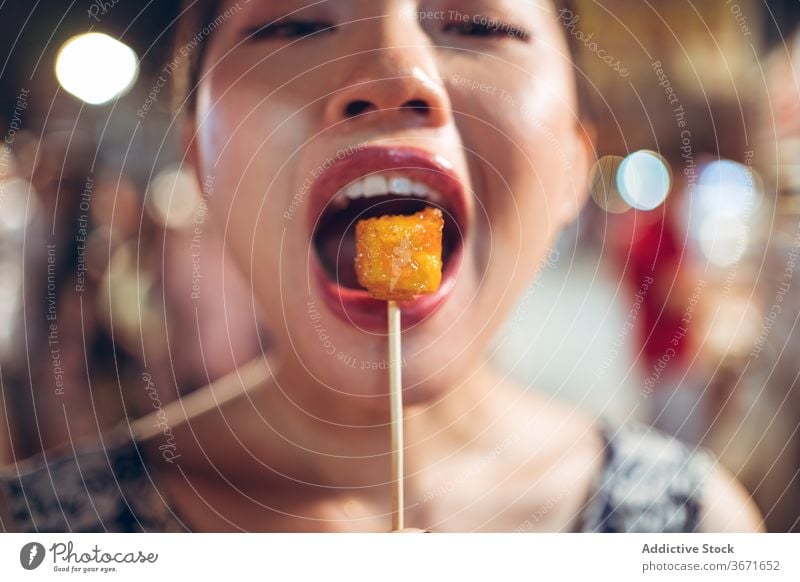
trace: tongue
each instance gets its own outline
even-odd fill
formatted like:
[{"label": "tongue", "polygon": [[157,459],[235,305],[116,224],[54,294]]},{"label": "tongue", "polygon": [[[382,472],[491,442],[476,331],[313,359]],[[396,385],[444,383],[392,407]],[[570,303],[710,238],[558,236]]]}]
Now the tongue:
[{"label": "tongue", "polygon": [[344,233],[339,229],[333,229],[326,233],[319,246],[320,257],[325,268],[340,286],[350,288],[360,288],[354,267],[355,253],[355,228],[351,227]]}]

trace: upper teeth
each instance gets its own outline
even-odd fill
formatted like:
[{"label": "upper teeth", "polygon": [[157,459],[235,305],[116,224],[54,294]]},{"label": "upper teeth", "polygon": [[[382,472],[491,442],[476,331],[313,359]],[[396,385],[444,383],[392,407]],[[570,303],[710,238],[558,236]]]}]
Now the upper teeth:
[{"label": "upper teeth", "polygon": [[411,196],[429,200],[434,203],[440,203],[442,199],[440,194],[423,183],[399,174],[374,174],[356,180],[337,193],[331,204],[343,208],[349,200],[379,196],[390,194],[404,196]]}]

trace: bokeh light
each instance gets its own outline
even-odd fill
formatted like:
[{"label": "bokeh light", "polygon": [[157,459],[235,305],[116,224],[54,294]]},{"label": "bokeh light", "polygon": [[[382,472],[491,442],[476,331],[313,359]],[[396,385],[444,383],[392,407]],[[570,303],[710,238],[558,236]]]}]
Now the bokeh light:
[{"label": "bokeh light", "polygon": [[138,74],[137,56],[131,48],[105,34],[93,32],[76,36],[68,40],[59,51],[55,68],[58,81],[65,90],[87,103],[97,105],[105,103],[127,91],[134,83]]},{"label": "bokeh light", "polygon": [[698,181],[698,194],[704,207],[711,213],[728,216],[742,216],[747,214],[757,207],[760,201],[760,192],[756,185],[759,180],[756,174],[745,165],[729,160],[716,160],[705,165],[700,173]]},{"label": "bokeh light", "polygon": [[701,224],[699,237],[701,250],[710,263],[720,267],[726,267],[738,262],[744,256],[749,240],[748,225],[742,218],[734,216],[712,215],[706,217]]},{"label": "bokeh light", "polygon": [[623,199],[617,187],[616,177],[623,160],[621,156],[608,155],[600,158],[592,168],[590,179],[590,194],[595,203],[601,208],[607,212],[615,214],[621,214],[631,209],[630,205]]},{"label": "bokeh light", "polygon": [[195,178],[190,172],[178,165],[170,165],[159,172],[155,177],[149,187],[146,200],[146,208],[151,217],[158,223],[170,228],[180,229],[189,226],[193,220],[201,198],[201,194]]},{"label": "bokeh light", "polygon": [[762,179],[748,166],[731,160],[719,159],[702,165],[698,173],[697,186],[691,198],[684,202],[683,218],[690,234],[698,241],[700,251],[710,264],[719,267],[728,267],[737,263],[743,258],[753,241],[753,221],[757,218],[763,195]]},{"label": "bokeh light", "polygon": [[32,184],[25,179],[16,177],[0,182],[0,235],[22,230],[32,221],[38,210],[38,201],[37,194]]},{"label": "bokeh light", "polygon": [[618,190],[624,201],[632,207],[639,210],[653,210],[664,202],[671,188],[671,177],[669,167],[663,158],[655,152],[644,150],[640,150],[629,155],[622,162],[617,173],[616,181]]}]

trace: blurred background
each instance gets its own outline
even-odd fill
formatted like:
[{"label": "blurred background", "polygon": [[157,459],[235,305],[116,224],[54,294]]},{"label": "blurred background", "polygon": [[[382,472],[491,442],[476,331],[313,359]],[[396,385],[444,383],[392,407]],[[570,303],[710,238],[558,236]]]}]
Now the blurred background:
[{"label": "blurred background", "polygon": [[[580,0],[560,18],[573,41],[582,93],[596,129],[596,161],[591,178],[591,202],[549,256],[494,346],[495,359],[521,382],[618,422],[645,421],[689,443],[709,447],[752,492],[773,531],[800,531],[800,78],[799,1]],[[0,402],[0,466],[99,433],[151,409],[141,375],[151,374],[163,403],[199,388],[267,349],[245,282],[215,259],[223,250],[212,229],[203,229],[202,241],[192,236],[205,219],[204,191],[181,162],[176,123],[170,107],[170,41],[178,0],[138,3],[117,0],[70,2],[0,3],[0,133]],[[200,280],[203,293],[191,295]]]}]

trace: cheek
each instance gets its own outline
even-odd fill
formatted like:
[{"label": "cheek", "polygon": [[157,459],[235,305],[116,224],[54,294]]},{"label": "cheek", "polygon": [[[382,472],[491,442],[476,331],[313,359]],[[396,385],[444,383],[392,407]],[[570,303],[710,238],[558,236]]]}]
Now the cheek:
[{"label": "cheek", "polygon": [[574,113],[563,97],[565,92],[552,87],[560,81],[558,75],[545,75],[524,79],[518,74],[502,76],[493,73],[494,77],[475,80],[486,85],[476,88],[460,86],[451,91],[466,149],[476,153],[472,156],[473,180],[479,202],[478,229],[483,237],[492,237],[495,259],[510,265],[520,260],[526,273],[532,270],[562,226],[564,198],[572,195],[571,175],[575,169],[574,148]]},{"label": "cheek", "polygon": [[[305,131],[301,126],[302,120],[286,107],[263,101],[264,87],[257,90],[242,80],[218,94],[209,92],[211,106],[197,108],[200,177],[213,175],[216,195],[209,203],[217,226],[225,233],[226,241],[234,259],[249,274],[251,260],[265,269],[276,270],[279,257],[277,250],[283,229],[301,227],[302,215],[292,207],[294,177],[291,173],[294,166],[292,152],[299,151]],[[212,82],[212,87],[223,84]],[[291,219],[285,219],[288,211]]]}]

